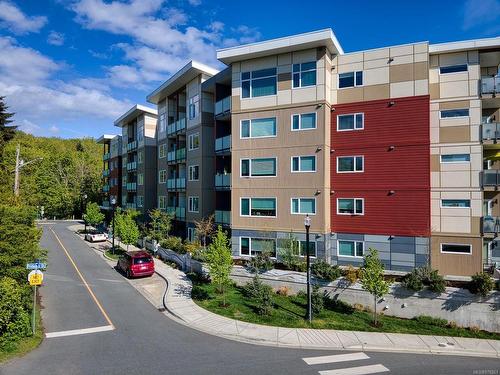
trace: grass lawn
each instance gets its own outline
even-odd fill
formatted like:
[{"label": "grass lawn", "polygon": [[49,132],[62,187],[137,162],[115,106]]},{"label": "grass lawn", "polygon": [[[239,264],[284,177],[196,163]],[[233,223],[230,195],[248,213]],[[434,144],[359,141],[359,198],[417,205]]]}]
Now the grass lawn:
[{"label": "grass lawn", "polygon": [[115,247],[114,253],[113,253],[111,248],[105,251],[105,255],[110,258],[114,260],[118,260],[118,258],[126,252],[126,251],[120,248]]},{"label": "grass lawn", "polygon": [[4,350],[0,350],[0,363],[4,362],[15,357],[19,357],[24,355],[31,351],[39,346],[43,338],[43,334],[41,322],[40,311],[37,307],[36,314],[36,322],[37,320],[36,332],[34,336],[27,337],[20,340],[15,344],[11,347]]},{"label": "grass lawn", "polygon": [[[415,319],[406,319],[388,316],[379,315],[381,326],[376,328],[371,325],[372,316],[371,312],[357,310],[346,304],[329,299],[321,313],[315,316],[311,327],[305,320],[307,303],[305,296],[288,296],[274,295],[274,307],[272,313],[268,316],[258,315],[256,311],[257,304],[243,294],[242,287],[232,286],[227,288],[226,299],[227,307],[222,307],[222,296],[216,292],[212,284],[199,282],[194,279],[193,299],[200,306],[215,313],[242,321],[266,325],[297,328],[311,328],[364,331],[405,333],[416,334],[451,336],[492,339],[500,340],[500,334],[455,327],[449,327],[443,324],[434,323]],[[207,299],[197,297],[205,292],[209,295]]]}]

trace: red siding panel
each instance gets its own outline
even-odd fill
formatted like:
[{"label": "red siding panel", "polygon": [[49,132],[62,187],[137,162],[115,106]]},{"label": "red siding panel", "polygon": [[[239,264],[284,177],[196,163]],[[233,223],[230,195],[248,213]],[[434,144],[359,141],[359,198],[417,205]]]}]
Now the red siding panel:
[{"label": "red siding panel", "polygon": [[[403,236],[430,236],[430,177],[429,96],[413,97],[371,101],[336,105],[332,111],[332,124],[331,141],[332,145],[331,164],[331,184],[333,192],[331,196],[332,232],[398,235]],[[336,199],[345,197],[365,198],[365,214],[361,216],[336,215]],[[353,113],[364,112],[364,130],[337,132],[337,115]],[[336,173],[337,156],[357,156],[364,155],[364,173]]]}]

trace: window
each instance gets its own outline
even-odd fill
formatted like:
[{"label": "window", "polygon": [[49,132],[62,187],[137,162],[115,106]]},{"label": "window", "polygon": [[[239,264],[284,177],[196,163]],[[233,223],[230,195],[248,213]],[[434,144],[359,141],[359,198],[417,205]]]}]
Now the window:
[{"label": "window", "polygon": [[292,157],[292,166],[291,171],[294,172],[315,172],[316,170],[316,156],[296,156]]},{"label": "window", "polygon": [[167,144],[161,144],[159,147],[159,158],[165,158],[167,154]]},{"label": "window", "polygon": [[159,132],[165,132],[166,130],[166,113],[161,113],[159,119]]},{"label": "window", "polygon": [[144,183],[144,175],[142,173],[138,173],[137,176],[137,185],[143,185]]},{"label": "window", "polygon": [[[299,255],[303,257],[307,256],[306,250],[307,248],[306,241],[299,241]],[[316,242],[314,241],[309,241],[309,253],[310,257],[316,257]]]},{"label": "window", "polygon": [[363,257],[364,251],[364,243],[360,241],[355,241],[339,240],[338,243],[338,255],[340,256],[357,257]]},{"label": "window", "polygon": [[316,61],[298,64],[293,64],[293,88],[312,86],[316,85],[316,62]]},{"label": "window", "polygon": [[240,126],[241,130],[240,134],[240,138],[251,138],[272,137],[276,136],[276,118],[262,118],[260,119],[246,120],[242,120]]},{"label": "window", "polygon": [[441,155],[441,163],[459,163],[470,162],[470,154],[450,154],[446,155]]},{"label": "window", "polygon": [[360,172],[364,172],[364,156],[345,156],[343,157],[337,157],[337,173]]},{"label": "window", "polygon": [[199,141],[200,143],[199,136],[199,132],[191,134],[188,137],[188,150],[191,151],[199,148]]},{"label": "window", "polygon": [[316,129],[316,113],[307,113],[305,114],[298,114],[292,115],[292,131],[303,130]]},{"label": "window", "polygon": [[359,130],[364,129],[364,113],[357,113],[353,114],[337,115],[337,131],[342,131]]},{"label": "window", "polygon": [[167,177],[167,171],[165,170],[160,170],[159,173],[159,183],[166,183]]},{"label": "window", "polygon": [[188,212],[198,213],[199,211],[199,197],[197,196],[189,196],[188,201]]},{"label": "window", "polygon": [[158,199],[158,208],[161,209],[166,209],[166,203],[167,201],[166,196],[159,196]]},{"label": "window", "polygon": [[468,68],[467,64],[461,64],[459,65],[454,65],[450,66],[440,67],[440,74],[446,74],[451,73],[464,72],[468,70]]},{"label": "window", "polygon": [[142,124],[137,126],[137,141],[139,142],[143,141],[144,137],[144,125]]},{"label": "window", "polygon": [[197,94],[195,95],[189,99],[189,119],[193,119],[197,117],[199,112],[199,95]]},{"label": "window", "polygon": [[143,161],[143,155],[142,151],[138,151],[137,154],[137,160],[138,164],[141,164]]},{"label": "window", "polygon": [[276,78],[277,68],[270,68],[249,72],[241,72],[241,97],[244,98],[256,97],[272,95],[276,95],[277,89],[277,76]]},{"label": "window", "polygon": [[199,179],[199,166],[197,165],[191,165],[193,166],[189,166],[189,181],[198,181]]},{"label": "window", "polygon": [[338,77],[338,86],[339,88],[343,88],[361,86],[363,85],[363,72],[361,71],[355,71],[357,72],[340,73]]},{"label": "window", "polygon": [[272,177],[277,175],[277,162],[276,158],[257,158],[255,159],[241,159],[241,177]]},{"label": "window", "polygon": [[448,110],[441,110],[440,113],[440,118],[443,119],[449,118],[464,117],[468,117],[469,115],[469,109],[452,109]]},{"label": "window", "polygon": [[468,244],[458,244],[442,243],[441,246],[441,252],[443,253],[464,254],[471,254],[472,252],[472,245]]},{"label": "window", "polygon": [[140,195],[138,195],[137,198],[137,207],[143,207],[144,205],[144,196]]},{"label": "window", "polygon": [[246,237],[240,237],[240,255],[247,256],[253,256],[257,255],[263,251],[270,252],[272,257],[276,257],[276,243],[275,239],[254,238]]},{"label": "window", "polygon": [[240,205],[240,215],[243,216],[274,217],[276,217],[276,198],[241,198]]},{"label": "window", "polygon": [[348,215],[364,215],[364,199],[360,198],[337,198],[337,214]]},{"label": "window", "polygon": [[188,227],[187,230],[187,238],[189,242],[194,242],[196,238],[196,228],[192,227]]},{"label": "window", "polygon": [[442,199],[441,202],[441,207],[444,208],[470,208],[470,200],[468,199]]},{"label": "window", "polygon": [[291,213],[294,214],[304,214],[315,215],[316,213],[316,202],[315,198],[292,198],[291,201]]}]

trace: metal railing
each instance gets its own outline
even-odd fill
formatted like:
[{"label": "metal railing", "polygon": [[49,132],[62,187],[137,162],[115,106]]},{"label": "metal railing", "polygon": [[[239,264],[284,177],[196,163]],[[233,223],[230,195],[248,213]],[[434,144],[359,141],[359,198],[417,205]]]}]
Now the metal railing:
[{"label": "metal railing", "polygon": [[216,116],[227,112],[230,112],[231,108],[231,96],[229,96],[220,100],[215,103],[215,112],[214,112]]},{"label": "metal railing", "polygon": [[106,169],[102,171],[103,178],[104,177],[106,177],[110,175],[110,170],[108,169]]},{"label": "metal railing", "polygon": [[215,219],[214,217],[215,223],[221,224],[224,224],[229,225],[231,221],[231,211],[227,211],[215,210]]},{"label": "metal railing", "polygon": [[136,182],[131,182],[127,183],[126,187],[128,191],[136,191],[137,187],[137,186]]},{"label": "metal railing", "polygon": [[481,132],[482,140],[495,140],[500,139],[500,123],[483,123],[481,126]]},{"label": "metal railing", "polygon": [[215,152],[229,151],[231,147],[231,135],[227,135],[227,136],[219,138],[216,138],[215,143]]},{"label": "metal railing", "polygon": [[496,233],[500,232],[500,217],[489,216],[486,216],[482,217],[482,232],[485,233]]},{"label": "metal railing", "polygon": [[224,174],[216,174],[215,177],[215,188],[218,189],[229,189],[231,186],[231,173],[228,173]]},{"label": "metal railing", "polygon": [[132,151],[136,149],[138,144],[137,140],[130,142],[127,144],[127,151]]},{"label": "metal railing", "polygon": [[498,77],[482,77],[481,80],[481,94],[495,94],[500,93],[500,77],[496,76]]},{"label": "metal railing", "polygon": [[500,184],[500,170],[485,170],[481,172],[482,186],[499,186]]},{"label": "metal railing", "polygon": [[127,163],[127,170],[129,171],[136,170],[137,168],[137,162],[135,161],[133,162],[131,162]]},{"label": "metal railing", "polygon": [[103,161],[105,161],[109,160],[111,155],[110,154],[109,152],[105,153],[103,155]]}]

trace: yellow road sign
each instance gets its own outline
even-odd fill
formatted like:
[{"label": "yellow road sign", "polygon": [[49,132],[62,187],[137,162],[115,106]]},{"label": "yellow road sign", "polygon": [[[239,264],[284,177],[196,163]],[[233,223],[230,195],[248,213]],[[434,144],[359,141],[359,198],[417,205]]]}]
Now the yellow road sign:
[{"label": "yellow road sign", "polygon": [[43,280],[43,273],[39,270],[34,270],[30,272],[28,276],[28,280],[31,286],[37,286],[42,284]]}]

